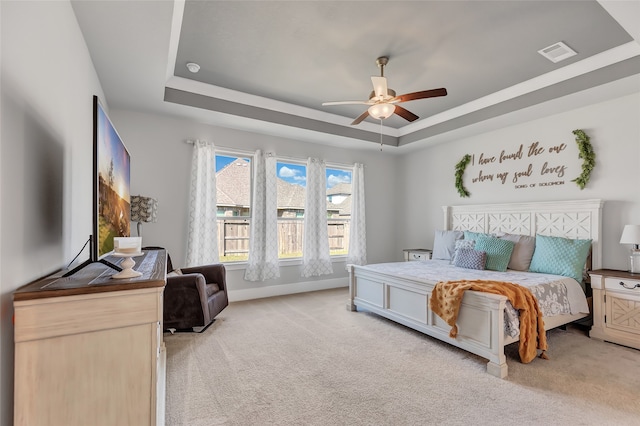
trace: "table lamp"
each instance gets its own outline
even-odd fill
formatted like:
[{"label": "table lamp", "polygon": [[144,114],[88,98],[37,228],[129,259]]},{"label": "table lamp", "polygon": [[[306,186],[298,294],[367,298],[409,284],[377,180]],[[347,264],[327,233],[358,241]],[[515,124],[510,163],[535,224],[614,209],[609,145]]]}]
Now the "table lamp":
[{"label": "table lamp", "polygon": [[137,222],[137,233],[139,237],[142,237],[141,232],[141,228],[142,222],[152,223],[157,221],[157,200],[149,197],[139,196],[131,196],[131,222]]},{"label": "table lamp", "polygon": [[630,272],[633,273],[640,273],[640,225],[625,225],[620,241],[621,244],[632,244],[633,246],[630,252],[629,260]]}]

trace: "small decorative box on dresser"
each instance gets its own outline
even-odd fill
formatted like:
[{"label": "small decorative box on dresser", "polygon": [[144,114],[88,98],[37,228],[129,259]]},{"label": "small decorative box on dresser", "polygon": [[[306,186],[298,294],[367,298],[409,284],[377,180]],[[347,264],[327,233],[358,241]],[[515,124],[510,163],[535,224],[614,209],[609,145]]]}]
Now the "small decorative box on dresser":
[{"label": "small decorative box on dresser", "polygon": [[431,259],[432,251],[431,249],[404,249],[404,261],[414,261],[427,260]]},{"label": "small decorative box on dresser", "polygon": [[[13,296],[15,324],[14,425],[164,425],[164,406],[166,355],[163,339],[163,292],[166,281],[166,251],[156,249],[136,258],[136,270],[142,273],[141,277],[125,279],[110,278],[117,272],[101,263],[92,263],[66,279],[59,273],[17,289]],[[122,259],[108,256],[107,261],[117,265]]]},{"label": "small decorative box on dresser", "polygon": [[590,337],[616,343],[635,348],[640,350],[640,274],[634,274],[624,271],[601,269],[590,272],[593,295],[593,325],[590,332]]}]

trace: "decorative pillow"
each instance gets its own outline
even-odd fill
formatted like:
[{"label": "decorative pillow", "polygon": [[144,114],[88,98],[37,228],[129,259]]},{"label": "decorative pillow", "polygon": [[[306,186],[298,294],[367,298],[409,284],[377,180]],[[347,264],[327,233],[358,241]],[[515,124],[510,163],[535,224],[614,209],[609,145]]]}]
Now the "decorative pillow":
[{"label": "decorative pillow", "polygon": [[474,249],[475,244],[475,240],[470,240],[464,239],[462,240],[456,240],[455,243],[455,249],[451,264],[452,263],[453,263],[455,264],[456,258],[460,249]]},{"label": "decorative pillow", "polygon": [[508,269],[523,271],[528,271],[530,266],[531,260],[533,256],[535,248],[535,237],[533,236],[510,234],[499,235],[498,238],[514,242],[515,243],[508,266]]},{"label": "decorative pillow", "polygon": [[432,259],[437,259],[450,260],[455,251],[455,241],[463,238],[463,231],[454,231],[436,230],[435,233],[433,250],[432,255]]},{"label": "decorative pillow", "polygon": [[464,233],[464,239],[469,240],[477,240],[477,238],[484,237],[494,237],[494,235],[485,233],[479,233],[465,230]]},{"label": "decorative pillow", "polygon": [[534,272],[546,273],[565,276],[573,278],[580,283],[583,278],[583,269],[590,250],[592,240],[571,239],[559,237],[544,236],[538,234],[536,237],[536,243],[534,252],[529,271]]},{"label": "decorative pillow", "polygon": [[491,237],[480,237],[476,240],[475,249],[477,250],[486,252],[486,262],[485,269],[499,271],[503,272],[506,271],[514,246],[514,242],[502,239]]},{"label": "decorative pillow", "polygon": [[484,270],[486,261],[486,252],[472,249],[465,248],[461,248],[456,251],[456,257],[454,262],[454,266],[470,269]]}]

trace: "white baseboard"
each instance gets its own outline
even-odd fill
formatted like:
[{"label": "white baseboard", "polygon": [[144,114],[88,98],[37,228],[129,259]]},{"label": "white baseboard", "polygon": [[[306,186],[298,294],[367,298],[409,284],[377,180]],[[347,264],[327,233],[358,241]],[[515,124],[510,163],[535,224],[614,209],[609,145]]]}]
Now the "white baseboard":
[{"label": "white baseboard", "polygon": [[228,295],[230,303],[239,301],[255,299],[299,293],[322,290],[345,287],[348,287],[348,277],[335,278],[323,280],[268,286],[249,289],[237,290],[229,290]]}]

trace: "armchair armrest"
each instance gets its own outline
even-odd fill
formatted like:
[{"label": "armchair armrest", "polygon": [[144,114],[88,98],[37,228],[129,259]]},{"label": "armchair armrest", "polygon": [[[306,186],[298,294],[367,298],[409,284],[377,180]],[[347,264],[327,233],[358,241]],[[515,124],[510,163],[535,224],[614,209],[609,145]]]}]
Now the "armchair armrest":
[{"label": "armchair armrest", "polygon": [[183,274],[191,274],[195,273],[203,275],[206,283],[214,283],[218,285],[220,289],[226,292],[226,270],[224,264],[214,264],[210,265],[207,265],[183,268],[180,269]]},{"label": "armchair armrest", "polygon": [[200,302],[200,310],[194,310],[193,315],[204,318],[208,317],[209,309],[207,302],[206,287],[205,277],[201,274],[197,273],[189,273],[184,275],[168,277],[164,292],[164,297],[165,311],[174,312],[181,312],[184,314],[187,310],[191,311],[195,305],[193,302],[197,300]]}]

